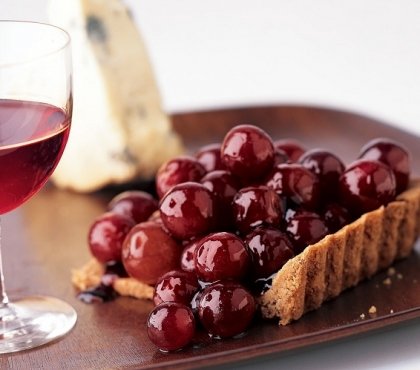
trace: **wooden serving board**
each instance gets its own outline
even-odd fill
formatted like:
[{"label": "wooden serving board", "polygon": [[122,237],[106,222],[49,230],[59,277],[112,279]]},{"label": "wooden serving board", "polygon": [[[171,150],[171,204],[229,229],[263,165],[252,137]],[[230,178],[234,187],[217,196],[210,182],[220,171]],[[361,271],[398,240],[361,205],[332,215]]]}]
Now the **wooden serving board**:
[{"label": "wooden serving board", "polygon": [[[74,306],[79,315],[77,325],[70,334],[57,342],[26,352],[0,356],[0,368],[26,369],[31,368],[70,369],[83,368],[156,368],[185,369],[226,363],[282,353],[400,323],[420,316],[420,244],[409,258],[394,265],[397,273],[390,278],[390,285],[382,282],[388,277],[386,271],[348,291],[316,311],[304,316],[301,320],[286,327],[278,327],[276,323],[259,321],[243,338],[221,341],[206,341],[205,345],[170,354],[160,353],[148,340],[145,328],[145,322],[152,303],[128,298],[121,298],[106,304],[87,305],[77,300],[70,282],[70,270],[85,263],[89,257],[86,239],[88,229],[93,219],[104,211],[107,202],[117,190],[113,189],[88,195],[75,194],[48,186],[22,207],[2,218],[2,242],[6,281],[11,298],[29,294],[48,294],[64,299]],[[304,142],[309,147],[322,147],[332,150],[348,162],[356,157],[361,146],[370,139],[379,136],[391,137],[404,143],[412,153],[414,174],[419,175],[420,163],[420,138],[372,119],[355,114],[325,109],[290,106],[231,109],[177,114],[173,116],[174,125],[192,152],[203,144],[220,141],[229,127],[242,123],[259,124],[275,138],[294,137]],[[378,312],[369,316],[368,309],[374,305]]]}]

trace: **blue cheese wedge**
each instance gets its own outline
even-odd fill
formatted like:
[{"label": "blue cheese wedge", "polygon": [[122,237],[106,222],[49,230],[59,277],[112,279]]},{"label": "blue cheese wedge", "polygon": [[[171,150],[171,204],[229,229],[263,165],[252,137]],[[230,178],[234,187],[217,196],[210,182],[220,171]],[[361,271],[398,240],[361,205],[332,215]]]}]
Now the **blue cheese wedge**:
[{"label": "blue cheese wedge", "polygon": [[49,14],[50,22],[67,30],[71,34],[72,44],[74,79],[74,103],[72,127],[68,144],[60,163],[53,176],[53,181],[59,186],[83,192],[93,191],[110,184],[120,184],[140,178],[145,179],[151,178],[162,163],[171,157],[184,151],[179,138],[172,130],[170,121],[162,109],[158,90],[143,42],[127,8],[118,0],[52,0],[49,5]]}]

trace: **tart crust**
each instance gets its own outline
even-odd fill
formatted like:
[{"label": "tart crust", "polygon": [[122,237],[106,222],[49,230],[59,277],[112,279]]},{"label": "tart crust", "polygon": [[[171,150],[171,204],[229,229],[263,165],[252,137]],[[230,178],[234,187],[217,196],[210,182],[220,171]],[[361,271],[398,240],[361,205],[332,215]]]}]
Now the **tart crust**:
[{"label": "tart crust", "polygon": [[355,286],[361,281],[390,266],[394,261],[408,256],[412,251],[420,231],[420,180],[411,181],[410,188],[386,206],[365,214],[355,221],[333,234],[328,235],[320,241],[307,247],[304,251],[287,262],[273,278],[272,287],[259,298],[259,302],[263,317],[268,318],[279,317],[281,325],[286,325],[295,320],[299,319],[304,313],[319,308],[322,303],[337,296],[346,289]]},{"label": "tart crust", "polygon": [[[95,287],[100,284],[103,275],[105,271],[105,266],[94,258],[91,258],[85,265],[78,269],[73,269],[71,279],[74,286],[78,291],[83,291]],[[117,293],[123,296],[128,296],[140,299],[152,299],[154,288],[133,278],[124,278],[120,277],[115,279],[112,286]]]}]

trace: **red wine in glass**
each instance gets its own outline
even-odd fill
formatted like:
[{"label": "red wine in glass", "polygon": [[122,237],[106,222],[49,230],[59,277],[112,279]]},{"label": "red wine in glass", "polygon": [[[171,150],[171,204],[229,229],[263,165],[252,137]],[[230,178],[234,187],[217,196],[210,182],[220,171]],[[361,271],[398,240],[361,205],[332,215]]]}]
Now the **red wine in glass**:
[{"label": "red wine in glass", "polygon": [[[72,71],[71,42],[69,34],[62,29],[51,25],[33,22],[0,20],[0,216],[19,207],[40,190],[52,174],[62,155],[68,139],[72,112]],[[18,295],[9,300],[4,281],[2,253],[0,247],[0,354],[23,351],[43,345],[66,335],[76,325],[77,313],[67,302],[54,297],[42,295]]]},{"label": "red wine in glass", "polygon": [[70,117],[61,109],[48,104],[36,102],[4,99],[0,99],[0,215],[18,207],[27,200],[43,186],[54,170],[63,152],[68,138],[70,125]]}]

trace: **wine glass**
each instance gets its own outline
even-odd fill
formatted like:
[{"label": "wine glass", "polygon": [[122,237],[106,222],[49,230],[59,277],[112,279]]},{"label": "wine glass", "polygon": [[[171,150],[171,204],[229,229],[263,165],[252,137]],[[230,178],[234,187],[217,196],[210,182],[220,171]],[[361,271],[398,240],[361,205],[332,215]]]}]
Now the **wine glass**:
[{"label": "wine glass", "polygon": [[[69,134],[72,110],[72,95],[70,38],[66,32],[54,26],[32,22],[0,21],[0,209],[0,216],[15,209],[39,191],[49,178],[59,161],[65,147]],[[77,319],[76,312],[70,305],[56,298],[40,296],[26,297],[10,302],[6,293],[0,252],[0,353],[14,352],[39,346],[62,336],[71,330]]]}]

